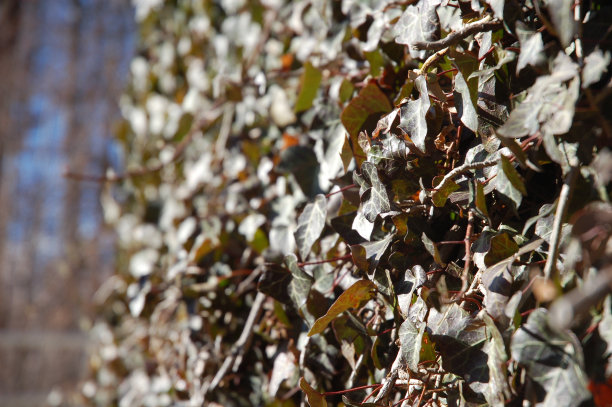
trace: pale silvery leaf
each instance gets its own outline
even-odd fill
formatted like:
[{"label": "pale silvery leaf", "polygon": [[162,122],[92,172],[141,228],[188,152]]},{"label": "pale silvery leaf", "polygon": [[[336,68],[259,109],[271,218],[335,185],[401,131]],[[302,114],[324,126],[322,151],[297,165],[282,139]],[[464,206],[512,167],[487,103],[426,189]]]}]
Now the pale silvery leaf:
[{"label": "pale silvery leaf", "polygon": [[400,44],[408,45],[410,54],[413,58],[425,58],[427,51],[413,49],[410,45],[415,42],[422,41],[431,41],[436,40],[439,36],[440,21],[436,12],[436,8],[440,4],[440,0],[423,0],[414,5],[408,6],[399,20],[395,25],[396,42]]},{"label": "pale silvery leaf", "polygon": [[544,46],[541,33],[532,31],[522,22],[518,21],[516,25],[516,31],[520,41],[521,49],[516,69],[517,74],[525,67],[528,65],[536,66],[542,63],[545,59],[544,50]]},{"label": "pale silvery leaf", "polygon": [[302,259],[305,259],[309,253],[312,246],[319,237],[324,228],[327,214],[326,199],[324,195],[320,194],[315,197],[314,202],[307,204],[301,215],[299,216],[297,228],[295,234],[295,239]]},{"label": "pale silvery leaf", "polygon": [[596,49],[585,58],[582,73],[582,87],[586,88],[590,85],[599,81],[601,77],[608,69],[611,57],[609,50],[604,53],[599,49]]},{"label": "pale silvery leaf", "polygon": [[420,151],[425,152],[425,141],[427,134],[427,127],[426,114],[430,107],[430,103],[426,80],[424,76],[418,76],[415,80],[415,85],[421,96],[416,100],[410,100],[400,107],[400,123],[398,127],[408,135],[414,144]]}]

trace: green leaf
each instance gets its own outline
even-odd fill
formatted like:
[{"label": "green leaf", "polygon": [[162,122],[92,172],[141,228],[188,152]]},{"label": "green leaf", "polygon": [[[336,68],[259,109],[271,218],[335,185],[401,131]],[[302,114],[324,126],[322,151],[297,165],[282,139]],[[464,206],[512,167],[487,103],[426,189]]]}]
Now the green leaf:
[{"label": "green leaf", "polygon": [[354,86],[349,80],[345,79],[343,79],[339,90],[339,98],[342,103],[346,102],[351,97],[355,87]]},{"label": "green leaf", "polygon": [[357,358],[366,351],[366,338],[364,332],[352,325],[351,320],[347,315],[341,315],[332,322],[332,328],[337,341],[340,345],[340,350],[342,354],[347,360],[353,369],[355,368]]},{"label": "green leaf", "polygon": [[[432,203],[437,207],[443,207],[446,203],[447,200],[450,194],[456,191],[461,187],[457,184],[451,179],[444,184],[441,189],[436,189],[432,194]],[[434,178],[432,184],[439,184],[442,180],[443,176]]]},{"label": "green leaf", "polygon": [[426,250],[431,254],[437,264],[444,266],[447,264],[442,261],[438,248],[435,242],[428,238],[426,234],[423,231],[421,238]]},{"label": "green leaf", "polygon": [[365,181],[369,183],[371,187],[365,190],[361,197],[363,204],[363,214],[368,221],[373,222],[379,214],[387,213],[391,210],[389,198],[384,184],[380,180],[378,173],[378,170],[374,164],[369,162],[363,162],[361,169]]},{"label": "green leaf", "polygon": [[490,249],[485,256],[485,265],[490,266],[499,262],[515,254],[519,249],[517,244],[508,234],[504,232],[492,237],[490,243]]},{"label": "green leaf", "polygon": [[479,182],[480,181],[475,181],[475,198],[474,202],[476,209],[480,211],[482,215],[488,218],[489,214],[488,213],[485,196],[483,183]]},{"label": "green leaf", "polygon": [[414,144],[421,152],[425,153],[425,141],[428,130],[427,126],[426,115],[431,105],[428,92],[426,79],[424,76],[420,76],[415,79],[415,85],[418,90],[420,95],[417,100],[409,100],[401,106],[400,113],[400,124],[397,126],[408,135]]},{"label": "green leaf", "polygon": [[359,308],[361,304],[369,300],[375,296],[376,290],[374,283],[368,280],[360,280],[355,283],[348,289],[340,295],[332,305],[324,316],[316,320],[314,324],[308,333],[308,336],[312,336],[316,334],[321,333],[334,318],[343,312],[350,309]]},{"label": "green leaf", "polygon": [[357,138],[362,126],[371,115],[381,115],[391,111],[392,107],[387,97],[374,82],[369,82],[347,106],[341,113],[341,121],[351,138],[351,141],[356,145]]},{"label": "green leaf", "polygon": [[320,194],[315,197],[314,202],[307,204],[302,213],[299,217],[295,237],[299,252],[302,259],[306,259],[314,242],[319,238],[324,228],[327,215],[327,201],[324,195]]},{"label": "green leaf", "polygon": [[301,389],[306,395],[306,399],[308,403],[311,407],[328,407],[324,396],[320,393],[313,389],[310,385],[305,379],[304,377],[301,377],[299,383]]},{"label": "green leaf", "polygon": [[174,141],[181,141],[184,137],[189,131],[191,129],[194,117],[191,113],[184,113],[180,118],[177,131],[174,137]]},{"label": "green leaf", "polygon": [[418,372],[418,364],[420,360],[421,346],[426,325],[425,323],[421,323],[418,329],[413,322],[408,319],[406,319],[399,328],[400,350],[402,353],[402,357],[412,372]]},{"label": "green leaf", "polygon": [[569,330],[559,331],[553,329],[548,325],[547,311],[542,308],[538,308],[530,314],[527,322],[516,331],[511,342],[511,354],[513,359],[526,368],[528,376],[545,390],[544,399],[537,405],[549,407],[567,407],[579,405],[583,401],[591,397],[590,393],[587,389],[587,379],[583,366],[583,359],[582,348],[579,341]]},{"label": "green leaf", "polygon": [[294,110],[297,113],[306,110],[310,108],[317,94],[322,77],[322,73],[308,61],[304,65],[304,71],[300,79],[300,90]]},{"label": "green leaf", "polygon": [[502,154],[497,166],[497,175],[495,181],[496,182],[495,187],[500,193],[510,198],[517,208],[520,206],[522,200],[522,196],[527,194],[523,181],[520,176],[507,157]]}]

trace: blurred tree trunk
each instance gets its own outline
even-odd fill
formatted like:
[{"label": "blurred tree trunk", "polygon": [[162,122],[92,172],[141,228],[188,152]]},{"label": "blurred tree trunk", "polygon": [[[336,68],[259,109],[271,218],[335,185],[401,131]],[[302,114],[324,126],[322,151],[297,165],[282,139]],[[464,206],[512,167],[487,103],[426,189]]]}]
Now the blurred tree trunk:
[{"label": "blurred tree trunk", "polygon": [[85,365],[84,356],[85,337],[80,330],[92,311],[92,298],[101,281],[111,273],[114,259],[112,234],[103,228],[99,197],[101,184],[70,181],[61,176],[66,167],[75,172],[103,174],[109,163],[119,162],[117,149],[112,140],[113,123],[118,119],[118,98],[127,78],[128,66],[133,50],[135,26],[129,0],[3,0],[0,6],[0,178],[0,405],[40,405],[40,399],[53,388],[74,385]]}]

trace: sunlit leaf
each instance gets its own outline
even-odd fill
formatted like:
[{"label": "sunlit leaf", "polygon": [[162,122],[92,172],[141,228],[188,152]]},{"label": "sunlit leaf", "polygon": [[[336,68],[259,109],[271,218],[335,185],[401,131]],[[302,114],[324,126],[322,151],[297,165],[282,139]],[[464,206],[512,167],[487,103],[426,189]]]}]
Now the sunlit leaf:
[{"label": "sunlit leaf", "polygon": [[300,79],[300,91],[295,105],[294,110],[297,113],[301,112],[310,108],[317,94],[322,77],[322,73],[308,61],[304,65],[304,71]]},{"label": "sunlit leaf", "polygon": [[526,195],[526,190],[523,182],[520,176],[507,157],[502,154],[500,160],[498,163],[498,168],[495,187],[498,191],[512,200],[517,208],[521,205],[523,195]]},{"label": "sunlit leaf", "polygon": [[424,58],[427,52],[417,50],[409,45],[417,41],[431,41],[439,38],[440,24],[436,10],[436,6],[439,5],[439,0],[423,0],[414,5],[409,5],[404,12],[395,26],[396,43],[404,44],[409,46],[410,53],[413,58]]},{"label": "sunlit leaf", "polygon": [[[435,190],[432,194],[432,203],[437,207],[442,207],[445,205],[448,198],[450,194],[456,191],[460,188],[453,180],[448,180],[450,181],[445,182],[442,188]],[[443,179],[434,179],[433,183],[439,182]]]},{"label": "sunlit leaf", "polygon": [[443,266],[446,264],[442,261],[437,245],[424,233],[422,233],[421,238],[426,250],[431,254],[437,264]]},{"label": "sunlit leaf", "polygon": [[374,297],[376,290],[374,283],[368,280],[360,280],[355,283],[338,297],[324,316],[316,320],[314,324],[308,333],[308,336],[312,336],[322,332],[333,319],[343,312],[352,309],[357,308],[363,303]]},{"label": "sunlit leaf", "polygon": [[399,328],[400,350],[402,353],[402,357],[410,370],[414,372],[418,372],[418,364],[420,360],[421,346],[421,342],[422,342],[426,324],[422,323],[420,324],[420,328],[417,328],[413,322],[408,319],[406,319]]},{"label": "sunlit leaf", "polygon": [[297,257],[293,254],[288,254],[284,260],[292,276],[292,279],[288,286],[288,290],[289,296],[297,309],[302,309],[306,302],[314,280],[313,277],[306,273],[302,268],[298,266]]},{"label": "sunlit leaf", "polygon": [[301,377],[299,383],[301,389],[306,395],[306,399],[308,403],[311,407],[328,407],[324,396],[320,393],[313,389],[310,385],[305,379],[304,377]]},{"label": "sunlit leaf", "polygon": [[379,214],[382,214],[390,211],[391,207],[385,185],[380,180],[377,169],[374,164],[368,162],[364,162],[361,167],[362,173],[366,180],[372,186],[363,193],[361,198],[363,203],[363,213],[368,221],[373,222]]},{"label": "sunlit leaf", "polygon": [[350,246],[352,256],[356,266],[365,271],[372,271],[378,264],[382,257],[386,252],[394,237],[394,234],[388,234],[382,239],[358,244]]},{"label": "sunlit leaf", "polygon": [[313,244],[319,237],[324,228],[327,214],[327,201],[324,195],[320,194],[315,197],[314,202],[307,204],[299,218],[297,228],[295,234],[295,239],[302,259],[306,258]]},{"label": "sunlit leaf", "polygon": [[427,321],[427,328],[429,336],[442,356],[442,364],[445,369],[463,378],[474,391],[481,393],[485,391],[488,385],[490,378],[488,363],[488,357],[483,348],[487,341],[487,331],[484,323],[473,318],[456,304],[452,304],[440,312],[434,308],[430,309]]},{"label": "sunlit leaf", "polygon": [[576,30],[576,24],[574,20],[573,4],[573,0],[546,0],[545,3],[556,31],[556,33],[560,40],[562,45],[565,47],[569,46],[574,37]]},{"label": "sunlit leaf", "polygon": [[587,55],[584,61],[584,66],[582,72],[582,87],[587,88],[592,84],[598,82],[604,73],[607,72],[610,66],[611,55],[609,51],[603,53],[599,48]]},{"label": "sunlit leaf", "polygon": [[400,115],[400,123],[398,127],[407,134],[415,145],[420,151],[425,152],[425,140],[428,132],[426,115],[431,105],[427,88],[427,83],[425,77],[420,76],[415,79],[415,85],[418,90],[420,95],[417,100],[409,100],[401,106]]},{"label": "sunlit leaf", "polygon": [[532,31],[523,23],[519,21],[516,27],[517,34],[521,45],[521,49],[517,65],[516,72],[520,72],[525,66],[529,65],[536,66],[542,63],[545,59],[544,50],[544,46],[541,33]]}]

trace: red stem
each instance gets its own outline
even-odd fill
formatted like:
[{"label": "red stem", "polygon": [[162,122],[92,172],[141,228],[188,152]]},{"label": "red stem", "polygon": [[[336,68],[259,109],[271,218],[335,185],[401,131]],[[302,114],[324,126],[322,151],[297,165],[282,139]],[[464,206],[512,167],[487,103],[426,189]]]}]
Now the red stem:
[{"label": "red stem", "polygon": [[324,396],[334,395],[343,394],[359,390],[377,387],[378,387],[382,386],[379,384],[375,384],[371,385],[366,385],[357,387],[350,389],[340,391],[330,392],[324,392],[323,395]]}]

